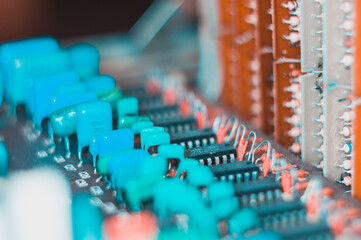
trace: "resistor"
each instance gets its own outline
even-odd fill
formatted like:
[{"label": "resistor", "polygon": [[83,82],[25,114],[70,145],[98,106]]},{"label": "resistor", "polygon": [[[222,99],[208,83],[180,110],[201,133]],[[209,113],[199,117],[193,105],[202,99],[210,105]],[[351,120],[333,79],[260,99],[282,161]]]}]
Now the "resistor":
[{"label": "resistor", "polygon": [[288,135],[294,138],[295,138],[301,135],[302,131],[302,129],[297,127],[293,127],[289,132],[288,130]]},{"label": "resistor", "polygon": [[345,136],[346,137],[350,137],[351,135],[351,128],[347,126],[343,127],[342,131],[337,132],[337,134],[341,134]]},{"label": "resistor", "polygon": [[352,12],[354,8],[353,4],[350,2],[344,1],[346,2],[343,2],[340,8],[343,12],[347,13],[347,14]]},{"label": "resistor", "polygon": [[352,166],[352,161],[350,160],[344,160],[342,164],[343,165],[337,165],[337,166],[345,169],[346,170],[350,170]]},{"label": "resistor", "polygon": [[350,122],[352,119],[352,113],[350,111],[346,111],[342,114],[343,115],[336,118],[341,119],[347,122]]},{"label": "resistor", "polygon": [[297,9],[298,8],[298,4],[297,1],[288,1],[287,3],[283,3],[282,6],[282,7],[286,8],[290,11],[293,11]]},{"label": "resistor", "polygon": [[284,106],[288,108],[296,108],[300,106],[300,101],[298,100],[292,99],[294,100],[289,101],[284,103]]},{"label": "resistor", "polygon": [[351,176],[345,176],[343,180],[342,181],[338,181],[336,182],[341,183],[347,186],[350,186],[352,184],[352,180]]},{"label": "resistor", "polygon": [[351,143],[345,143],[342,148],[336,148],[337,150],[344,151],[346,153],[351,153],[352,149],[352,147]]},{"label": "resistor", "polygon": [[290,147],[289,149],[293,152],[297,154],[299,154],[301,151],[301,144],[297,142],[294,142]]}]

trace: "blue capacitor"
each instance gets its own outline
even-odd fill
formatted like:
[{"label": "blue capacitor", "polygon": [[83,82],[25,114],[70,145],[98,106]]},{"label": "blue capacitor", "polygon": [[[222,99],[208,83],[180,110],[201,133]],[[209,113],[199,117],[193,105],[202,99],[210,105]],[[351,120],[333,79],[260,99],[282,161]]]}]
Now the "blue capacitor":
[{"label": "blue capacitor", "polygon": [[92,155],[93,159],[93,165],[95,170],[96,164],[96,157],[98,156],[100,158],[114,152],[119,151],[125,149],[134,148],[134,133],[129,129],[121,129],[119,130],[114,130],[107,132],[105,132],[91,140],[89,147],[89,151]]},{"label": "blue capacitor", "polygon": [[[54,133],[53,124],[57,124],[57,129],[56,134],[60,137],[64,137],[64,140],[66,152],[66,158],[70,157],[70,147],[69,143],[68,134],[64,135],[60,133],[62,132],[61,128],[66,128],[67,124],[63,124],[66,118],[61,114],[53,114],[60,110],[78,104],[87,102],[96,101],[97,97],[95,93],[89,92],[84,93],[63,95],[61,96],[58,95],[54,96],[50,104],[50,115],[58,116],[54,118],[50,117],[50,121],[48,121],[48,133],[49,137],[52,142],[51,147],[55,147],[54,142]],[[74,122],[72,125],[76,126],[76,117],[71,118]],[[72,134],[77,133],[75,128]],[[68,121],[72,121],[69,118]]]},{"label": "blue capacitor", "polygon": [[3,104],[4,96],[4,80],[3,73],[1,67],[0,68],[0,110]]},{"label": "blue capacitor", "polygon": [[134,134],[140,134],[140,132],[144,129],[150,128],[154,126],[154,123],[150,121],[139,121],[141,122],[136,122],[131,126],[131,130],[132,130]]},{"label": "blue capacitor", "polygon": [[12,110],[14,114],[17,105],[25,103],[27,96],[26,88],[29,80],[37,78],[44,77],[62,72],[70,68],[69,61],[69,57],[67,53],[63,51],[58,51],[58,52],[49,54],[45,54],[27,57],[15,58],[10,63],[10,73],[8,89],[6,89],[6,94],[8,97],[9,102],[12,106]]},{"label": "blue capacitor", "polygon": [[[134,178],[140,176],[140,166],[144,160],[148,158],[149,154],[143,150],[137,149],[133,149],[135,150],[121,152],[116,156],[111,159],[109,163],[110,175],[111,182],[113,186],[119,189],[124,186],[122,182],[130,178]],[[124,172],[128,172],[126,176]]]},{"label": "blue capacitor", "polygon": [[170,137],[169,133],[163,132],[164,133],[159,133],[148,136],[145,141],[145,150],[148,151],[149,149],[149,148],[165,144],[170,144]]},{"label": "blue capacitor", "polygon": [[140,133],[141,147],[143,149],[145,148],[145,144],[147,137],[153,134],[165,132],[165,131],[164,127],[152,127],[150,128],[142,129]]},{"label": "blue capacitor", "polygon": [[137,115],[139,114],[138,99],[134,97],[126,97],[128,98],[123,98],[118,101],[117,104],[117,112],[118,116],[131,115]]},{"label": "blue capacitor", "polygon": [[82,193],[74,196],[71,204],[72,208],[72,219],[73,239],[76,240],[92,239],[93,240],[102,240],[102,226],[103,218],[100,209],[90,203],[90,198],[91,196],[87,194]]},{"label": "blue capacitor", "polygon": [[56,93],[58,87],[64,84],[74,83],[80,80],[77,73],[71,70],[66,71],[44,77],[36,78],[32,79],[32,83],[28,90],[27,96],[27,105],[28,109],[32,116],[34,126],[41,130],[41,124],[42,120],[48,117],[53,111],[51,110],[52,100]]},{"label": "blue capacitor", "polygon": [[81,152],[84,146],[88,146],[93,138],[100,135],[105,132],[112,130],[112,110],[110,104],[106,102],[102,101],[94,101],[96,102],[83,103],[76,106],[76,123],[77,129],[78,151],[78,157],[80,162],[82,162]]},{"label": "blue capacitor", "polygon": [[6,147],[3,142],[0,142],[0,177],[6,177],[8,172],[9,158],[8,152]]},{"label": "blue capacitor", "polygon": [[59,86],[56,92],[56,95],[66,95],[83,93],[88,92],[88,90],[86,84],[83,82],[74,82],[76,83],[65,84],[61,84],[63,85]]},{"label": "blue capacitor", "polygon": [[99,96],[99,94],[103,94],[104,92],[108,92],[116,88],[116,84],[115,80],[112,76],[106,75],[96,75],[98,76],[94,76],[84,79],[84,83],[85,83],[89,91],[91,91],[97,93]]},{"label": "blue capacitor", "polygon": [[0,46],[0,66],[2,69],[4,80],[4,87],[5,91],[9,91],[8,86],[9,88],[9,80],[11,76],[10,66],[14,59],[14,58],[34,55],[41,54],[45,54],[57,52],[60,48],[58,43],[56,39],[51,37],[36,37],[38,38],[33,38],[14,41],[3,43]]},{"label": "blue capacitor", "polygon": [[71,67],[77,71],[82,78],[88,77],[99,74],[100,59],[100,55],[99,52],[96,47],[93,46],[89,44],[84,43],[80,43],[67,48],[67,50],[70,55],[71,63]]}]

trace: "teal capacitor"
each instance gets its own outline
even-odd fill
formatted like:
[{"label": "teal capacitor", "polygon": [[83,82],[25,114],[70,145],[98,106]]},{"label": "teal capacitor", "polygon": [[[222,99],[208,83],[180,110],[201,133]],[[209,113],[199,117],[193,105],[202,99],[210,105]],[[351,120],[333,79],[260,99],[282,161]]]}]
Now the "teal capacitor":
[{"label": "teal capacitor", "polygon": [[93,92],[97,93],[97,94],[99,98],[99,94],[104,94],[104,92],[108,92],[115,89],[116,87],[116,82],[114,78],[112,76],[108,75],[96,75],[98,76],[94,76],[84,79],[84,82],[87,86],[88,90]]},{"label": "teal capacitor", "polygon": [[215,182],[209,185],[207,189],[207,197],[209,202],[215,203],[219,203],[220,200],[226,198],[230,198],[235,196],[235,192],[234,185],[230,182],[225,182],[221,181],[223,182]]},{"label": "teal capacitor", "polygon": [[76,123],[77,129],[78,151],[78,157],[80,162],[82,162],[82,158],[81,153],[83,148],[89,145],[92,139],[96,137],[105,132],[112,130],[112,112],[110,104],[106,102],[102,101],[95,101],[93,102],[84,103],[76,105]]},{"label": "teal capacitor", "polygon": [[219,220],[223,220],[230,216],[233,213],[238,209],[239,201],[236,197],[231,197],[227,198],[224,198],[220,199],[220,201],[216,203],[215,202],[211,204],[211,210],[216,218]]},{"label": "teal capacitor", "polygon": [[97,240],[102,240],[102,227],[103,219],[101,211],[98,207],[94,206],[90,203],[90,198],[91,196],[87,194],[82,193],[74,196],[72,202],[72,218],[73,240],[82,240],[86,239]]},{"label": "teal capacitor", "polygon": [[99,100],[105,101],[109,103],[110,104],[112,109],[114,119],[117,115],[116,110],[116,105],[117,101],[123,97],[123,95],[122,90],[118,89],[113,89],[113,90],[102,92],[100,95],[98,91],[98,94]]},{"label": "teal capacitor", "polygon": [[64,141],[66,153],[66,158],[69,158],[71,154],[70,149],[70,145],[69,136],[76,133],[76,110],[75,105],[71,105],[73,106],[66,107],[54,112],[50,114],[49,119],[51,123],[52,128],[53,129],[48,132],[52,135],[54,132],[57,136],[65,138],[64,139]]},{"label": "teal capacitor", "polygon": [[6,177],[8,173],[9,157],[7,149],[3,142],[0,142],[0,177]]},{"label": "teal capacitor", "polygon": [[192,168],[200,167],[201,165],[198,159],[197,159],[186,158],[179,162],[179,164],[177,170],[177,176],[179,176],[179,174],[185,171],[187,171]]},{"label": "teal capacitor", "polygon": [[65,71],[43,77],[32,79],[32,84],[27,90],[27,98],[26,105],[28,108],[28,112],[30,112],[32,116],[33,124],[36,128],[41,130],[41,124],[44,119],[48,117],[52,112],[51,105],[52,107],[52,100],[56,93],[58,87],[65,83],[74,83],[79,81],[79,77],[77,73],[71,70],[67,70]]},{"label": "teal capacitor", "polygon": [[150,121],[142,121],[138,122],[134,122],[136,123],[132,124],[131,129],[132,130],[134,134],[140,134],[140,132],[144,129],[150,128],[154,126],[154,123]]},{"label": "teal capacitor", "polygon": [[27,97],[26,86],[28,80],[34,78],[43,77],[65,71],[70,67],[68,54],[64,51],[59,51],[54,53],[31,56],[15,58],[10,63],[9,86],[6,90],[6,94],[8,97],[9,102],[12,107],[13,114],[15,114],[16,106],[25,103]]},{"label": "teal capacitor", "polygon": [[242,236],[248,231],[258,228],[261,224],[261,220],[256,210],[252,208],[244,208],[234,213],[228,221],[228,226],[229,232],[231,235]]},{"label": "teal capacitor", "polygon": [[161,156],[157,155],[158,156],[151,156],[146,159],[141,165],[141,170],[140,168],[141,176],[146,177],[144,176],[155,175],[163,176],[166,174],[168,166],[167,167],[168,163],[167,159]]},{"label": "teal capacitor", "polygon": [[248,236],[241,236],[236,240],[286,240],[286,238],[281,234],[280,233],[269,230],[263,230],[259,231],[254,234],[252,234]]},{"label": "teal capacitor", "polygon": [[134,123],[144,121],[151,121],[149,117],[145,116],[118,116],[118,120],[117,127],[118,129],[127,128],[131,128]]},{"label": "teal capacitor", "polygon": [[186,180],[192,185],[198,187],[205,187],[209,185],[214,179],[214,176],[212,172],[208,167],[204,166],[201,166],[197,167],[188,169],[186,176]]},{"label": "teal capacitor", "polygon": [[170,227],[172,228],[166,227],[168,228],[164,228],[160,229],[160,231],[158,235],[158,240],[185,240],[183,239],[192,240],[206,239],[209,240],[216,240],[220,238],[216,235],[216,236],[209,233],[202,233],[193,227],[187,228],[186,230],[178,227]]},{"label": "teal capacitor", "polygon": [[76,70],[79,74],[81,78],[84,78],[92,76],[99,74],[100,60],[100,54],[96,47],[92,45],[84,43],[81,43],[68,47],[67,50],[69,53],[71,61],[71,67]]},{"label": "teal capacitor", "polygon": [[134,97],[125,97],[127,98],[120,99],[117,103],[117,112],[118,116],[133,115],[138,115],[139,113],[138,99]]},{"label": "teal capacitor", "polygon": [[7,93],[9,90],[9,80],[11,77],[11,73],[10,67],[14,59],[20,57],[24,57],[33,55],[54,53],[59,51],[60,47],[58,42],[55,38],[49,37],[35,37],[37,38],[32,38],[20,40],[15,41],[7,42],[0,44],[0,67],[2,70],[4,81],[4,89]]},{"label": "teal capacitor", "polygon": [[147,137],[153,134],[161,133],[165,132],[165,131],[164,127],[150,127],[152,128],[148,128],[142,129],[140,133],[141,147],[143,149],[145,148],[145,144]]},{"label": "teal capacitor", "polygon": [[171,217],[174,213],[184,213],[189,214],[197,211],[203,205],[201,196],[201,192],[197,189],[193,187],[188,185],[184,182],[176,179],[168,179],[159,183],[156,188],[154,194],[153,209],[156,214],[161,218]]},{"label": "teal capacitor", "polygon": [[160,146],[159,146],[157,151],[158,155],[165,157],[167,159],[178,159],[182,161],[184,159],[185,147],[181,145],[171,144],[164,144]]},{"label": "teal capacitor", "polygon": [[145,148],[144,150],[148,151],[149,149],[149,148],[162,145],[165,144],[170,144],[170,137],[169,133],[164,132],[162,133],[153,134],[147,137],[145,141]]},{"label": "teal capacitor", "polygon": [[71,135],[76,133],[76,105],[71,105],[73,106],[66,107],[52,113],[49,118],[51,122],[54,133],[60,137],[68,137]]},{"label": "teal capacitor", "polygon": [[219,232],[217,224],[218,224],[217,218],[211,210],[205,206],[201,204],[198,204],[197,208],[193,208],[193,210],[188,213],[189,217],[189,223],[190,227],[194,227],[195,228],[203,235],[208,235],[219,238]]},{"label": "teal capacitor", "polygon": [[[85,92],[83,93],[54,96],[51,102],[50,107],[50,111],[51,113],[49,117],[51,121],[48,121],[48,134],[51,141],[52,141],[51,148],[55,148],[54,137],[54,131],[53,127],[56,127],[55,134],[60,137],[64,137],[65,148],[66,152],[66,158],[69,158],[71,154],[69,140],[69,136],[76,133],[76,114],[74,105],[86,102],[95,101],[97,100],[97,96],[93,93],[89,92]],[[68,109],[62,109],[66,107]],[[70,116],[67,115],[70,114]]]},{"label": "teal capacitor", "polygon": [[125,195],[124,199],[131,211],[140,211],[141,206],[141,202],[148,201],[153,198],[154,194],[154,191],[156,187],[159,182],[164,180],[163,176],[156,173],[152,174],[149,174],[145,176],[143,174],[141,177],[134,179],[129,180],[125,185],[124,190],[124,195]]}]

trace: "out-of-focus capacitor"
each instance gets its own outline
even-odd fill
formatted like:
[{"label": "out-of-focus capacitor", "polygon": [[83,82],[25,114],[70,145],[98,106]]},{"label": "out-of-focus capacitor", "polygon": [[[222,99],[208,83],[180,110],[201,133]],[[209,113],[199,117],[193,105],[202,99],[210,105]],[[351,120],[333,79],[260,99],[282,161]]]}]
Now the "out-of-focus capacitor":
[{"label": "out-of-focus capacitor", "polygon": [[207,197],[208,201],[216,203],[219,203],[221,199],[235,196],[235,191],[234,186],[232,183],[228,182],[215,182],[211,184],[210,184],[207,189]]},{"label": "out-of-focus capacitor", "polygon": [[76,83],[64,84],[63,84],[57,88],[56,93],[56,95],[66,95],[77,94],[81,93],[88,92],[88,90],[86,84],[83,82],[74,82]]},{"label": "out-of-focus capacitor", "polygon": [[41,124],[42,120],[46,118],[50,115],[51,111],[51,99],[55,96],[57,88],[63,84],[74,83],[80,80],[77,73],[71,70],[55,74],[44,77],[38,78],[33,79],[33,83],[31,85],[28,90],[27,97],[27,104],[28,110],[32,116],[34,126],[41,131]]},{"label": "out-of-focus capacitor", "polygon": [[102,240],[102,228],[103,218],[100,209],[90,203],[90,196],[86,194],[82,193],[74,196],[72,203],[72,219],[73,239],[76,240],[92,239],[93,240]]},{"label": "out-of-focus capacitor", "polygon": [[71,66],[71,67],[77,71],[82,78],[88,77],[90,76],[97,75],[99,72],[100,60],[100,56],[99,52],[96,47],[93,46],[89,44],[84,43],[80,43],[67,48],[67,50],[70,56]]},{"label": "out-of-focus capacitor", "polygon": [[3,142],[0,142],[0,177],[6,177],[8,173],[9,157],[7,149]]},{"label": "out-of-focus capacitor", "polygon": [[117,112],[118,116],[131,115],[138,115],[139,113],[138,99],[134,97],[129,97],[121,99],[117,102],[117,104],[116,109],[117,107]]},{"label": "out-of-focus capacitor", "polygon": [[154,127],[154,123],[150,121],[139,121],[141,122],[136,122],[131,126],[131,130],[132,130],[134,134],[140,134],[140,132],[144,129],[146,129]]},{"label": "out-of-focus capacitor", "polygon": [[36,38],[32,38],[2,43],[0,46],[0,65],[2,69],[4,80],[4,90],[8,91],[10,78],[10,71],[11,73],[10,67],[15,57],[22,57],[29,56],[37,54],[44,54],[57,52],[60,49],[59,44],[55,38],[49,37],[38,37]]},{"label": "out-of-focus capacitor", "polygon": [[213,181],[214,177],[214,176],[211,170],[207,167],[203,166],[200,166],[198,167],[191,168],[187,171],[187,175],[186,180],[192,185],[198,187],[205,187],[207,186]]},{"label": "out-of-focus capacitor", "polygon": [[[153,198],[154,194],[155,187],[159,182],[164,180],[163,175],[159,175],[159,172],[152,173],[146,175],[142,175],[142,173],[140,178],[130,180],[125,184],[124,191],[125,198],[124,199],[126,203],[128,208],[130,208],[132,212],[140,211],[141,207],[141,203],[144,201],[148,201]],[[165,170],[166,163],[165,162],[164,168]]]},{"label": "out-of-focus capacitor", "polygon": [[134,133],[129,129],[122,129],[120,130],[114,130],[103,133],[97,136],[92,139],[89,145],[89,151],[92,155],[93,159],[93,165],[95,170],[96,164],[96,157],[98,156],[100,158],[109,154],[113,152],[119,151],[125,149],[130,149],[134,147]]},{"label": "out-of-focus capacitor", "polygon": [[156,155],[158,156],[151,156],[145,159],[141,166],[140,173],[141,171],[141,176],[144,177],[156,174],[162,176],[166,174],[167,168],[167,164],[168,162],[166,158],[162,156]]},{"label": "out-of-focus capacitor", "polygon": [[194,159],[186,158],[181,161],[180,162],[177,169],[177,176],[179,177],[182,172],[187,171],[192,168],[201,166],[201,165],[198,159]]},{"label": "out-of-focus capacitor", "polygon": [[29,57],[23,57],[14,59],[10,64],[9,79],[8,89],[6,89],[6,94],[9,98],[9,102],[12,106],[12,110],[15,115],[15,109],[18,104],[25,103],[27,96],[26,90],[27,80],[34,78],[43,77],[61,72],[66,70],[70,68],[69,58],[68,54],[64,51],[58,51],[58,52],[47,54],[37,55]]},{"label": "out-of-focus capacitor", "polygon": [[114,158],[110,160],[109,165],[111,181],[113,187],[117,190],[122,190],[127,182],[127,181],[141,177],[141,164],[149,157],[149,153],[139,149],[135,149],[130,151],[124,151],[122,155],[118,155],[118,158]]},{"label": "out-of-focus capacitor", "polygon": [[170,137],[169,133],[164,132],[162,133],[153,134],[149,136],[145,139],[145,148],[144,148],[147,152],[149,149],[149,148],[165,144],[170,144]]},{"label": "out-of-focus capacitor", "polygon": [[119,89],[113,89],[113,90],[102,92],[102,94],[98,94],[98,99],[102,101],[105,101],[109,103],[112,109],[114,119],[117,115],[116,110],[116,105],[119,100],[123,97],[123,92]]},{"label": "out-of-focus capacitor", "polygon": [[183,158],[184,160],[185,147],[181,145],[171,144],[165,144],[158,147],[158,155],[166,158],[167,159],[172,158],[176,159],[180,159],[182,161]]},{"label": "out-of-focus capacitor", "polygon": [[165,132],[165,129],[162,127],[151,127],[153,128],[148,128],[141,130],[140,135],[141,144],[141,148],[143,149],[145,148],[145,144],[146,140],[148,137],[149,136],[153,134],[161,133]]},{"label": "out-of-focus capacitor", "polygon": [[106,75],[96,75],[98,76],[94,76],[84,79],[84,81],[83,81],[86,85],[88,89],[88,91],[91,91],[97,93],[98,96],[103,94],[104,92],[108,92],[116,88],[116,84],[115,80],[112,76]]},{"label": "out-of-focus capacitor", "polygon": [[118,119],[117,127],[118,129],[127,128],[131,128],[133,125],[134,124],[138,122],[151,121],[150,117],[146,116],[119,116]]},{"label": "out-of-focus capacitor", "polygon": [[82,158],[81,154],[83,147],[88,146],[93,138],[100,135],[105,132],[112,130],[112,112],[110,104],[106,102],[102,101],[94,101],[96,102],[83,103],[76,106],[76,126],[77,130],[78,150],[78,157],[81,164]]},{"label": "out-of-focus capacitor", "polygon": [[[253,229],[257,228],[260,226],[261,220],[258,215],[255,209],[251,208],[243,208],[234,214],[228,221],[228,225],[229,233],[232,235],[241,236],[246,232]],[[244,220],[247,219],[246,221]]]}]

